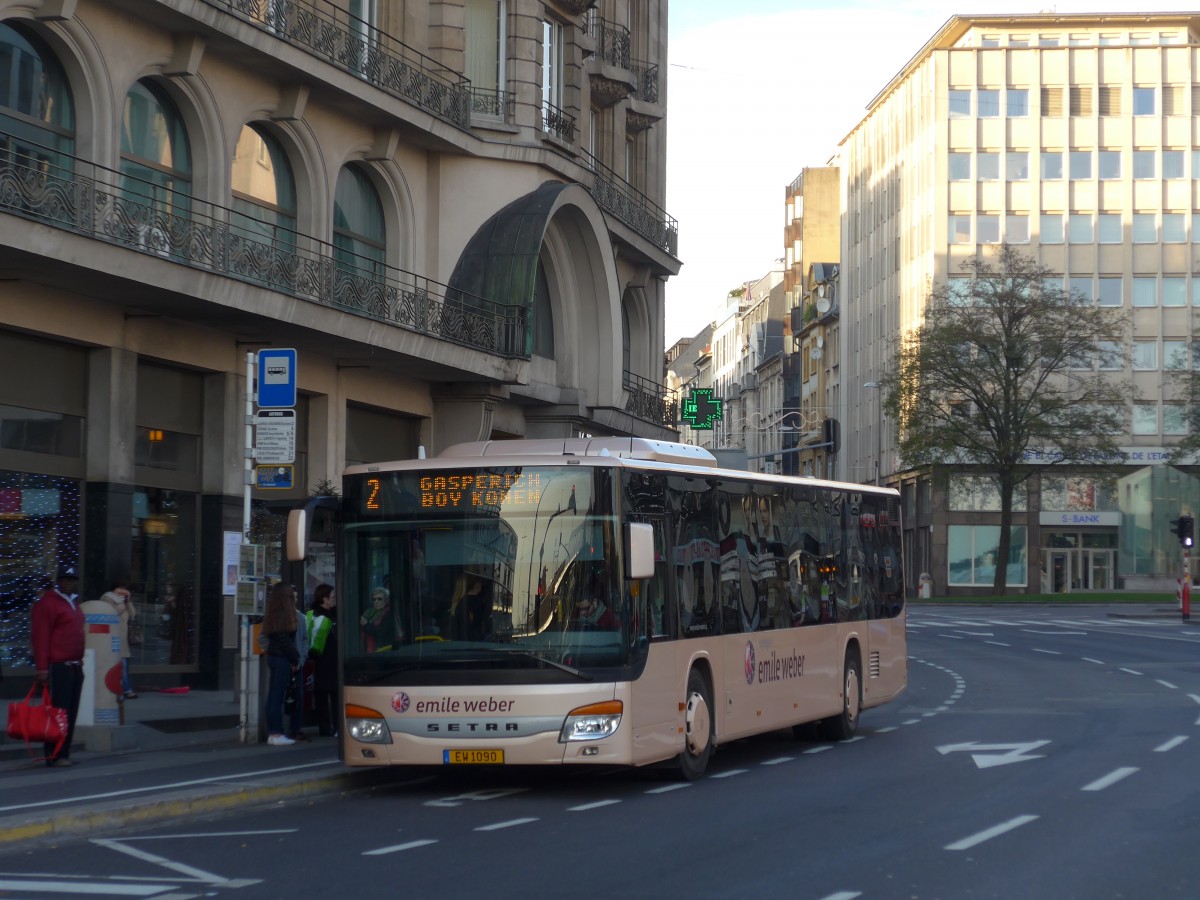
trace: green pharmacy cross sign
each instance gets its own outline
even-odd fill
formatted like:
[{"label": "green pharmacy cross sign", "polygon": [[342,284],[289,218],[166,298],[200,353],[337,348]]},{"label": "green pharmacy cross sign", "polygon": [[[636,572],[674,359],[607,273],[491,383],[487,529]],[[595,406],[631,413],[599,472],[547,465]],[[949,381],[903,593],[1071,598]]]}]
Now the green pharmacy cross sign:
[{"label": "green pharmacy cross sign", "polygon": [[711,389],[693,389],[690,397],[684,401],[682,417],[688,421],[695,430],[712,430],[716,422],[721,420],[723,416],[723,400],[713,398]]}]

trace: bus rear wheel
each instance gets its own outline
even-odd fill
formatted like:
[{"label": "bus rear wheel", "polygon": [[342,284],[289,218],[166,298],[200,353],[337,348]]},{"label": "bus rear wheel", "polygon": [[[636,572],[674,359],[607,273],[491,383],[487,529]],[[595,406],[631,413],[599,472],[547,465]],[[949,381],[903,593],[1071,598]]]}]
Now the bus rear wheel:
[{"label": "bus rear wheel", "polygon": [[861,665],[857,651],[852,649],[847,651],[844,666],[844,686],[843,709],[840,715],[822,720],[819,730],[823,739],[835,741],[847,740],[855,735],[861,708]]},{"label": "bus rear wheel", "polygon": [[685,746],[678,758],[679,771],[686,780],[693,781],[703,776],[712,752],[715,725],[713,715],[711,693],[705,678],[698,670],[692,669],[688,677],[685,713]]}]

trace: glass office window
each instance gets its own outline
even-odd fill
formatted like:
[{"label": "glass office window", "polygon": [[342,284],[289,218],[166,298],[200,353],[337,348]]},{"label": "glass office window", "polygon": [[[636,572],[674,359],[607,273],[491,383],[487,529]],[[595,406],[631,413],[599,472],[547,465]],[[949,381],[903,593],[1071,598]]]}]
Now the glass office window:
[{"label": "glass office window", "polygon": [[1026,244],[1030,241],[1029,222],[1029,216],[1024,214],[1011,214],[1006,216],[1005,229],[1005,241],[1013,244]]},{"label": "glass office window", "polygon": [[952,215],[948,217],[948,239],[950,243],[969,243],[971,239],[971,217],[968,215]]},{"label": "glass office window", "polygon": [[1133,90],[1133,115],[1138,116],[1155,116],[1157,109],[1155,87],[1139,87],[1135,86]]},{"label": "glass office window", "polygon": [[1041,214],[1039,224],[1039,241],[1044,244],[1061,244],[1064,240],[1064,222],[1062,213],[1054,213],[1052,214]]},{"label": "glass office window", "polygon": [[1189,350],[1189,344],[1188,340],[1172,339],[1163,339],[1163,370],[1184,370],[1188,368]]},{"label": "glass office window", "polygon": [[1157,278],[1153,276],[1135,276],[1132,281],[1132,306],[1137,307],[1153,307],[1157,305]]},{"label": "glass office window", "polygon": [[1158,242],[1157,221],[1157,215],[1153,213],[1134,213],[1133,218],[1132,236],[1134,244],[1145,243],[1154,243]]},{"label": "glass office window", "polygon": [[1122,294],[1123,279],[1119,276],[1102,276],[1099,280],[1099,287],[1097,297],[1098,305],[1108,307],[1120,307],[1123,301]]},{"label": "glass office window", "polygon": [[1156,177],[1156,152],[1152,150],[1134,150],[1133,155],[1133,177],[1138,180],[1152,179]]},{"label": "glass office window", "polygon": [[1071,180],[1082,180],[1092,178],[1092,151],[1070,151],[1069,157],[1070,175]]},{"label": "glass office window", "polygon": [[1134,403],[1132,410],[1132,433],[1138,435],[1153,435],[1158,433],[1158,404],[1146,403]]},{"label": "glass office window", "polygon": [[1027,151],[1008,151],[1006,155],[1006,180],[1011,181],[1024,181],[1029,179],[1029,155]]},{"label": "glass office window", "polygon": [[971,115],[971,92],[968,90],[955,90],[951,89],[948,94],[949,106],[949,118],[968,117]]},{"label": "glass office window", "polygon": [[979,214],[976,219],[977,239],[978,243],[1000,243],[1000,231],[999,216],[991,214]]},{"label": "glass office window", "polygon": [[1094,301],[1094,294],[1093,277],[1089,276],[1074,276],[1069,279],[1069,287],[1072,303],[1077,305],[1090,306]]},{"label": "glass office window", "polygon": [[948,156],[948,176],[950,181],[963,181],[970,180],[971,176],[971,154],[964,152],[951,152]]},{"label": "glass office window", "polygon": [[1000,91],[992,89],[980,89],[977,93],[977,115],[982,118],[985,117],[996,117],[1000,115]]},{"label": "glass office window", "polygon": [[1164,243],[1183,243],[1187,242],[1186,229],[1186,215],[1182,213],[1162,213],[1162,239]]},{"label": "glass office window", "polygon": [[1102,150],[1098,152],[1097,169],[1098,177],[1102,180],[1110,180],[1121,179],[1121,152],[1116,150]]},{"label": "glass office window", "polygon": [[1187,301],[1186,276],[1164,276],[1162,280],[1162,307],[1186,307]]},{"label": "glass office window", "polygon": [[1103,213],[1097,216],[1097,234],[1099,243],[1110,244],[1121,244],[1123,237],[1121,214]]},{"label": "glass office window", "polygon": [[1007,113],[1008,117],[1027,117],[1029,114],[1029,93],[1028,89],[1009,89],[1006,93]]},{"label": "glass office window", "polygon": [[979,181],[992,180],[999,180],[1000,176],[999,165],[999,154],[995,152],[980,152],[977,156],[977,176]]},{"label": "glass office window", "polygon": [[1060,180],[1063,176],[1063,155],[1062,151],[1042,151],[1040,157],[1040,176],[1042,180]]},{"label": "glass office window", "polygon": [[1068,235],[1070,243],[1093,243],[1093,219],[1090,213],[1079,214],[1073,213],[1069,215]]},{"label": "glass office window", "polygon": [[1133,341],[1132,346],[1131,357],[1133,369],[1139,371],[1155,370],[1157,366],[1157,341],[1150,340],[1148,341]]},{"label": "glass office window", "polygon": [[1180,179],[1184,178],[1184,152],[1181,150],[1162,150],[1162,177],[1165,179]]}]

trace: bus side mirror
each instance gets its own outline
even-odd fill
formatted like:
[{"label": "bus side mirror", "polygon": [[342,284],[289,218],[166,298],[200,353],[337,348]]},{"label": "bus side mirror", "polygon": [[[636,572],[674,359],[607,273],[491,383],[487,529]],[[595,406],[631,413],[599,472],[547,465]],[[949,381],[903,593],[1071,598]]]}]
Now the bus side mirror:
[{"label": "bus side mirror", "polygon": [[308,530],[308,508],[290,509],[287,520],[285,542],[286,559],[290,562],[301,562],[307,557]]},{"label": "bus side mirror", "polygon": [[655,574],[654,537],[653,527],[646,523],[630,523],[625,526],[625,542],[626,578],[633,580],[652,578]]}]

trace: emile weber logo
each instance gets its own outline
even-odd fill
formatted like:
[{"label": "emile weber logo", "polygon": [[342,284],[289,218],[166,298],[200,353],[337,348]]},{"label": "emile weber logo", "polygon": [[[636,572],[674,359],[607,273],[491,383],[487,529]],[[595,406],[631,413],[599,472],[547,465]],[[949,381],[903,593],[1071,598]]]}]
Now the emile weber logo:
[{"label": "emile weber logo", "polygon": [[[442,713],[459,714],[510,712],[515,704],[515,700],[490,697],[477,700],[463,700],[446,697],[440,699],[412,701],[407,693],[400,691],[393,694],[392,707],[397,713],[406,713],[411,709],[416,714]],[[427,732],[501,732],[516,733],[520,731],[519,723],[490,720],[481,722],[463,721],[441,721],[426,723]]]},{"label": "emile weber logo", "polygon": [[759,683],[770,683],[804,677],[804,654],[797,655],[794,651],[784,656],[779,656],[773,651],[761,661],[757,660],[753,642],[747,640],[744,661],[746,679],[748,684],[754,684],[756,677]]}]

